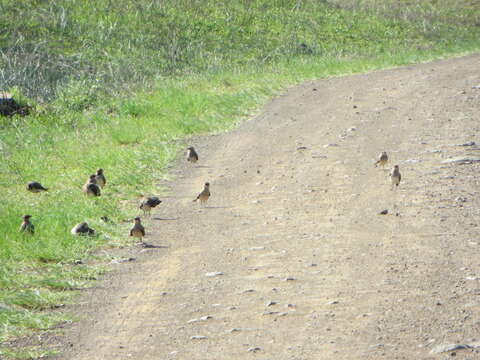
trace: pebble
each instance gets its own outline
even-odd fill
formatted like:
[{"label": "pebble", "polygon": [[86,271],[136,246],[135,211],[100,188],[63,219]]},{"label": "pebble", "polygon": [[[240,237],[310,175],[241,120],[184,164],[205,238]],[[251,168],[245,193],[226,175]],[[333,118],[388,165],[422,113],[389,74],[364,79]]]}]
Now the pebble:
[{"label": "pebble", "polygon": [[267,307],[272,306],[277,304],[277,302],[273,301],[269,301],[266,305]]},{"label": "pebble", "polygon": [[213,319],[213,317],[209,315],[205,315],[207,316],[204,316],[200,318],[196,319],[192,319],[187,322],[188,323],[194,323],[204,321],[206,321],[210,319]]},{"label": "pebble", "polygon": [[254,353],[259,351],[262,349],[259,347],[252,347],[248,349],[247,352],[254,352]]},{"label": "pebble", "polygon": [[466,164],[476,162],[480,162],[480,157],[476,156],[470,156],[468,157],[459,157],[449,158],[442,161],[443,164],[448,164],[452,163],[459,164]]},{"label": "pebble", "polygon": [[263,315],[274,315],[280,313],[277,311],[266,311],[261,314]]},{"label": "pebble", "polygon": [[194,335],[196,336],[191,336],[191,338],[189,339],[194,340],[203,340],[208,338],[206,336]]},{"label": "pebble", "polygon": [[328,302],[327,301],[327,305],[330,305],[339,304],[339,301],[337,300],[333,300]]},{"label": "pebble", "polygon": [[388,209],[384,209],[386,210],[383,210],[378,214],[383,215],[389,214],[388,213]]},{"label": "pebble", "polygon": [[475,343],[465,344],[443,344],[435,346],[430,352],[431,354],[435,354],[452,351],[456,350],[467,349],[473,349],[480,348],[480,342],[473,342]]},{"label": "pebble", "polygon": [[240,328],[233,328],[226,331],[229,333],[238,332],[242,331],[241,330]]},{"label": "pebble", "polygon": [[206,273],[205,276],[208,277],[213,277],[223,275],[225,274],[222,272],[208,272],[210,273]]},{"label": "pebble", "polygon": [[286,280],[284,281],[292,281],[296,280],[296,279],[292,277],[288,277],[284,279]]},{"label": "pebble", "polygon": [[469,141],[471,142],[467,142],[462,144],[455,144],[455,146],[461,146],[466,147],[470,146],[474,146],[477,144],[473,141]]},{"label": "pebble", "polygon": [[256,291],[253,289],[248,289],[241,292],[244,293],[252,293]]},{"label": "pebble", "polygon": [[115,259],[111,261],[112,264],[116,264],[121,263],[134,261],[137,259],[132,257],[131,257],[129,258]]},{"label": "pebble", "polygon": [[333,147],[338,147],[339,145],[335,143],[330,143],[332,144],[327,144],[323,146],[324,148]]}]

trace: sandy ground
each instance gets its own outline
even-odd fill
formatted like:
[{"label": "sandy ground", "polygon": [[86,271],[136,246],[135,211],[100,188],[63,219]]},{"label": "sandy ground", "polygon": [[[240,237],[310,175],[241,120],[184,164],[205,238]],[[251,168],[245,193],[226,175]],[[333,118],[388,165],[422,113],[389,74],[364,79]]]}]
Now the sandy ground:
[{"label": "sandy ground", "polygon": [[[480,146],[457,146],[480,138],[480,66],[480,54],[433,63],[310,82],[291,89],[268,104],[260,115],[227,134],[193,139],[201,159],[195,166],[181,159],[172,170],[175,180],[167,184],[171,191],[147,225],[147,242],[169,248],[129,250],[136,261],[119,264],[93,289],[86,291],[75,311],[82,320],[64,329],[65,336],[60,339],[61,359],[89,360],[96,359],[293,359],[444,359],[456,355],[457,359],[480,359],[480,348],[440,352],[439,346],[450,344],[480,345],[480,233],[479,162],[463,164],[441,162],[457,156],[480,156]],[[387,169],[375,168],[373,163],[382,150],[389,152],[390,164],[399,164],[403,179],[397,190],[391,190]],[[212,194],[206,208],[192,202],[206,181],[210,181]],[[378,214],[388,208],[388,215]],[[221,275],[205,276],[218,271]]]}]

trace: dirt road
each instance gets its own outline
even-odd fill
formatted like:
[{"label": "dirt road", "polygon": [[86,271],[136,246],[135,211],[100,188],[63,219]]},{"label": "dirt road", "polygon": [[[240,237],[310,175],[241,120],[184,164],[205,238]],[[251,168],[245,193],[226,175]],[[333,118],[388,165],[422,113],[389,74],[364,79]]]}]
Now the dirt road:
[{"label": "dirt road", "polygon": [[[83,296],[77,313],[83,319],[66,330],[61,359],[219,359],[445,359],[451,352],[437,353],[444,344],[480,345],[480,230],[480,163],[460,164],[441,162],[457,156],[480,156],[480,146],[460,146],[480,137],[480,64],[480,55],[365,74],[314,81],[291,89],[268,104],[260,115],[228,133],[193,140],[201,158],[197,166],[181,161],[172,169],[175,179],[167,185],[171,190],[147,227],[148,242],[169,248],[132,250],[136,261],[116,265],[103,282]],[[373,167],[379,152],[388,151],[390,164],[399,164],[403,182],[392,192],[387,170]],[[205,209],[192,201],[207,180],[211,183],[212,195]],[[480,349],[454,350],[457,359],[480,359]],[[388,208],[388,215],[378,214]]]}]

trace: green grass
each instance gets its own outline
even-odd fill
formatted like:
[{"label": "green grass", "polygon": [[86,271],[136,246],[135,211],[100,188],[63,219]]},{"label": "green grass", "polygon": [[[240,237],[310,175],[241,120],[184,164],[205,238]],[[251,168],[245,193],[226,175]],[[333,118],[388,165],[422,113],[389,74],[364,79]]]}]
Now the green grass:
[{"label": "green grass", "polygon": [[[72,301],[75,290],[87,287],[104,269],[75,262],[103,263],[106,259],[93,256],[98,249],[129,244],[126,222],[138,213],[137,203],[140,196],[159,193],[158,180],[168,178],[166,167],[194,134],[222,131],[251,116],[269,99],[287,86],[309,79],[366,71],[480,50],[480,5],[473,1],[401,1],[401,6],[391,0],[339,1],[258,1],[236,0],[223,4],[209,0],[185,0],[174,2],[135,0],[82,2],[78,1],[23,1],[3,0],[0,5],[0,39],[0,88],[9,88],[23,101],[33,105],[34,110],[29,117],[0,118],[0,341],[8,348],[15,348],[15,340],[37,330],[47,329],[70,318],[53,310]],[[81,187],[89,175],[100,167],[105,169],[107,184],[100,198],[88,199],[81,195]],[[85,220],[98,231],[97,237],[74,237],[69,232],[73,225]],[[30,213],[37,232],[34,237],[18,233],[22,215]],[[34,349],[17,352],[2,352],[5,358],[35,358],[42,350]],[[26,182],[39,181],[51,190],[47,193],[32,194],[25,191]],[[101,216],[108,216],[114,223],[102,223]]]}]

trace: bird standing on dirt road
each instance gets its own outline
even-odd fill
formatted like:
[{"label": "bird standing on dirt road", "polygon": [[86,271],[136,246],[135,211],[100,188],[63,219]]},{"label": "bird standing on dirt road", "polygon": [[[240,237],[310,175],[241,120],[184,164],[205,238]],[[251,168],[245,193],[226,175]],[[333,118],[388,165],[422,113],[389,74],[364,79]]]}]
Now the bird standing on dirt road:
[{"label": "bird standing on dirt road", "polygon": [[142,239],[145,235],[145,229],[141,223],[141,221],[140,217],[136,217],[135,219],[134,217],[134,225],[130,231],[130,236],[138,238],[143,242],[143,239]]},{"label": "bird standing on dirt road", "polygon": [[23,217],[23,221],[20,228],[20,232],[29,234],[33,235],[34,233],[34,226],[30,221],[31,215],[24,215]]},{"label": "bird standing on dirt road", "polygon": [[97,185],[99,185],[102,189],[106,184],[106,179],[104,175],[102,167],[97,170],[96,177]]},{"label": "bird standing on dirt road", "polygon": [[375,162],[375,166],[376,168],[379,164],[382,168],[383,167],[387,164],[388,160],[388,156],[386,152],[384,151],[379,155],[379,159]]},{"label": "bird standing on dirt road", "polygon": [[204,185],[204,189],[202,191],[197,197],[194,201],[200,200],[201,203],[204,204],[206,203],[210,196],[210,185],[207,181]]},{"label": "bird standing on dirt road", "polygon": [[76,235],[93,235],[95,234],[95,230],[89,227],[88,223],[84,221],[84,222],[79,223],[74,226],[71,231],[71,234]]},{"label": "bird standing on dirt road", "polygon": [[27,184],[27,190],[33,193],[36,193],[44,191],[48,191],[48,188],[43,187],[39,182],[32,181]]},{"label": "bird standing on dirt road", "polygon": [[399,165],[394,165],[390,175],[392,184],[392,188],[394,187],[398,187],[400,183],[401,179],[401,175],[399,169]]},{"label": "bird standing on dirt road", "polygon": [[92,174],[84,185],[83,188],[84,193],[89,196],[100,196],[101,194],[100,188],[97,184],[96,175]]},{"label": "bird standing on dirt road", "polygon": [[142,201],[141,205],[140,203],[140,210],[141,208],[146,216],[147,212],[150,216],[151,209],[155,207],[161,203],[162,201],[157,197],[148,197],[146,200]]},{"label": "bird standing on dirt road", "polygon": [[187,161],[194,163],[196,163],[197,162],[199,158],[197,153],[194,148],[195,147],[188,147],[187,150],[188,150],[187,155]]}]

